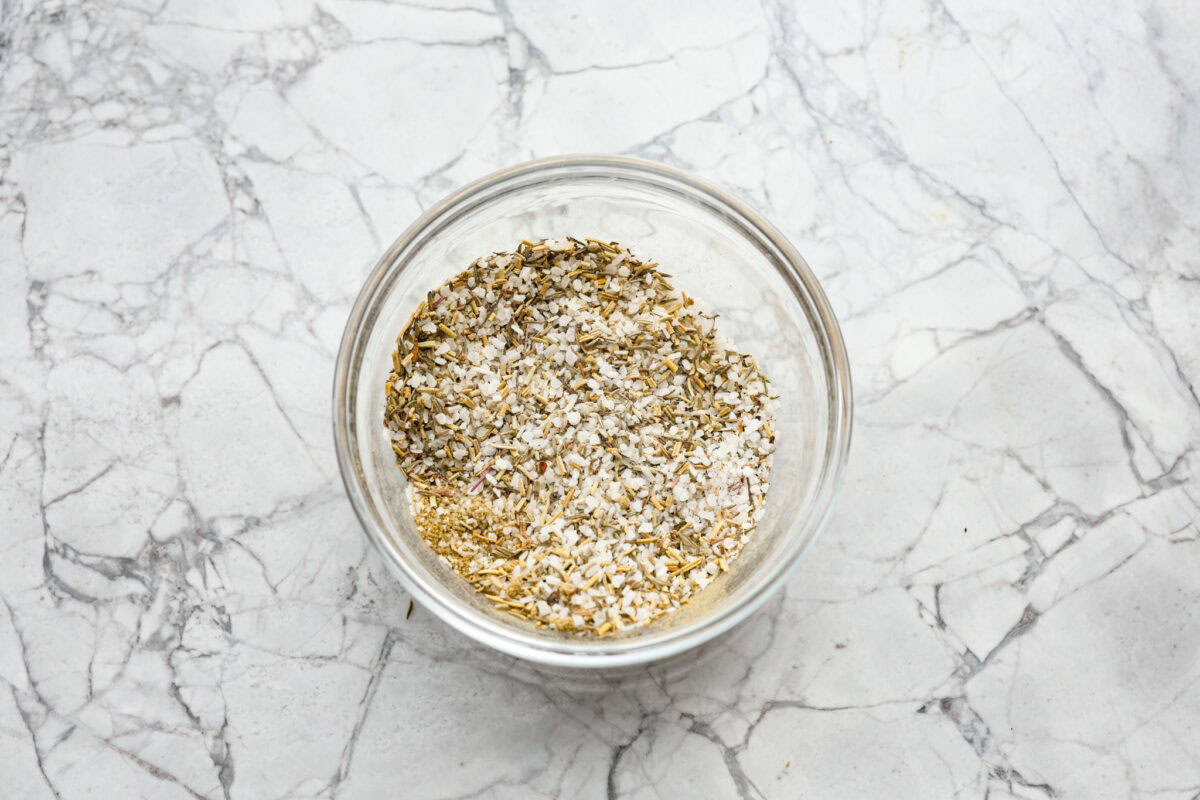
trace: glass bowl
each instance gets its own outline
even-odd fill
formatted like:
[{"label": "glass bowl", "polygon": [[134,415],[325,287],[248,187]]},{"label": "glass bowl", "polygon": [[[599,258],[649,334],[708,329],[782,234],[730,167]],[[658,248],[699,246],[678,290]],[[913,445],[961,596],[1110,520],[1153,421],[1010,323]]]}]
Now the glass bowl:
[{"label": "glass bowl", "polygon": [[[333,416],[336,451],[348,496],[369,538],[416,600],[458,631],[507,654],[557,668],[601,669],[626,667],[676,656],[720,634],[744,619],[784,582],[827,518],[849,449],[852,410],[850,373],[841,333],[828,302],[810,268],[780,232],[742,202],[706,182],[672,168],[637,159],[602,156],[570,156],[535,161],[492,174],[464,188],[433,207],[402,234],[374,267],[351,311],[335,367]],[[417,533],[405,499],[405,484],[384,429],[385,386],[397,334],[425,294],[488,252],[512,250],[521,240],[565,235],[620,241],[642,259],[659,261],[677,287],[720,313],[719,328],[743,351],[754,355],[777,394],[776,445],[769,492],[758,530],[729,570],[680,609],[647,625],[604,637],[579,637],[533,626],[497,611],[434,554]]]}]

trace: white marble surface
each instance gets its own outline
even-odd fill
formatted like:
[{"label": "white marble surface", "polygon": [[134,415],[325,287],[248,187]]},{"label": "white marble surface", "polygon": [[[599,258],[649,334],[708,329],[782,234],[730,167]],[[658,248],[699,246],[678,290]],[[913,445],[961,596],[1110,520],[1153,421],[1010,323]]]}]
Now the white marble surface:
[{"label": "white marble surface", "polygon": [[[0,776],[9,798],[680,798],[1195,798],[1200,796],[1200,98],[1200,11],[1183,1],[1139,4],[964,2],[779,3],[485,0],[189,0],[46,3],[12,0],[0,9]],[[856,437],[844,492],[825,534],[787,588],[701,671],[618,686],[586,697],[513,680],[508,668],[409,603],[362,537],[337,478],[329,427],[330,369],[345,316],[369,262],[422,209],[467,180],[531,157],[574,151],[627,152],[689,168],[734,190],[774,219],[810,259],[842,317],[857,384]]]}]

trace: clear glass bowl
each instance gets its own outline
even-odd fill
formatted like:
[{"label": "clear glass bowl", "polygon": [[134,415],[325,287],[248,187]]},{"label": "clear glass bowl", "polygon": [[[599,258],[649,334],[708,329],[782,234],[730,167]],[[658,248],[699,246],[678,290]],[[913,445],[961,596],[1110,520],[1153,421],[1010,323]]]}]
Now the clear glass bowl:
[{"label": "clear glass bowl", "polygon": [[[334,387],[334,434],[340,469],[350,499],[370,539],[415,599],[460,632],[507,654],[557,668],[603,669],[626,667],[674,656],[709,640],[743,620],[783,583],[824,524],[840,480],[851,439],[851,376],[839,327],[819,284],[804,260],[774,227],[740,201],[702,180],[659,164],[621,157],[575,156],[535,161],[493,174],[462,189],[428,211],[398,238],[373,269],[351,312],[338,355]],[[754,354],[777,394],[776,449],[764,515],[753,538],[727,572],[681,609],[646,626],[606,637],[580,638],[532,626],[496,611],[437,557],[418,535],[406,504],[404,482],[383,427],[384,387],[396,336],[424,294],[490,251],[510,250],[521,240],[569,235],[619,241],[643,258],[660,262],[678,287],[720,312],[719,328],[743,351]]]}]

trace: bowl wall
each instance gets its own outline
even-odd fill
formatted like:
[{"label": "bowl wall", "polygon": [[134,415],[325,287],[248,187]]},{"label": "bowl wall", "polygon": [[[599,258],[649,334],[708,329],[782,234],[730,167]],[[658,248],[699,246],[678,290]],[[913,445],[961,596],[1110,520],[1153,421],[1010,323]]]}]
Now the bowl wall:
[{"label": "bowl wall", "polygon": [[[335,381],[335,435],[346,488],[369,535],[415,597],[458,630],[510,654],[555,666],[591,668],[629,665],[674,655],[729,628],[756,607],[782,580],[817,533],[826,516],[844,463],[850,432],[850,383],[840,332],[816,281],[801,258],[772,227],[737,201],[684,174],[648,162],[606,157],[576,157],[534,162],[485,178],[444,201],[411,227],[381,259],[355,304],[339,356]],[[438,559],[418,535],[406,505],[404,477],[397,468],[383,424],[384,390],[396,336],[424,295],[486,253],[510,250],[521,240],[565,235],[618,241],[643,259],[657,261],[678,288],[720,315],[719,329],[759,362],[776,395],[776,449],[766,507],[755,536],[725,574],[678,611],[645,626],[604,638],[579,638],[529,625],[497,611]]]}]

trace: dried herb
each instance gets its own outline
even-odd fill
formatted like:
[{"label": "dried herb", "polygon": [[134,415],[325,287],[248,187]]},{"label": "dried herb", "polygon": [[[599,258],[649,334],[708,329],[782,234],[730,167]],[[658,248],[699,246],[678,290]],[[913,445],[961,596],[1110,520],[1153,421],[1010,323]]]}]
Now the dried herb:
[{"label": "dried herb", "polygon": [[715,329],[715,315],[703,313],[693,298],[674,290],[668,275],[611,241],[567,238],[523,242],[513,251],[484,257],[425,297],[399,335],[386,388],[385,422],[399,466],[409,479],[414,519],[428,544],[500,612],[575,635],[604,635],[649,622],[677,608],[729,567],[762,513],[775,437],[768,383],[752,357],[740,353]]}]

